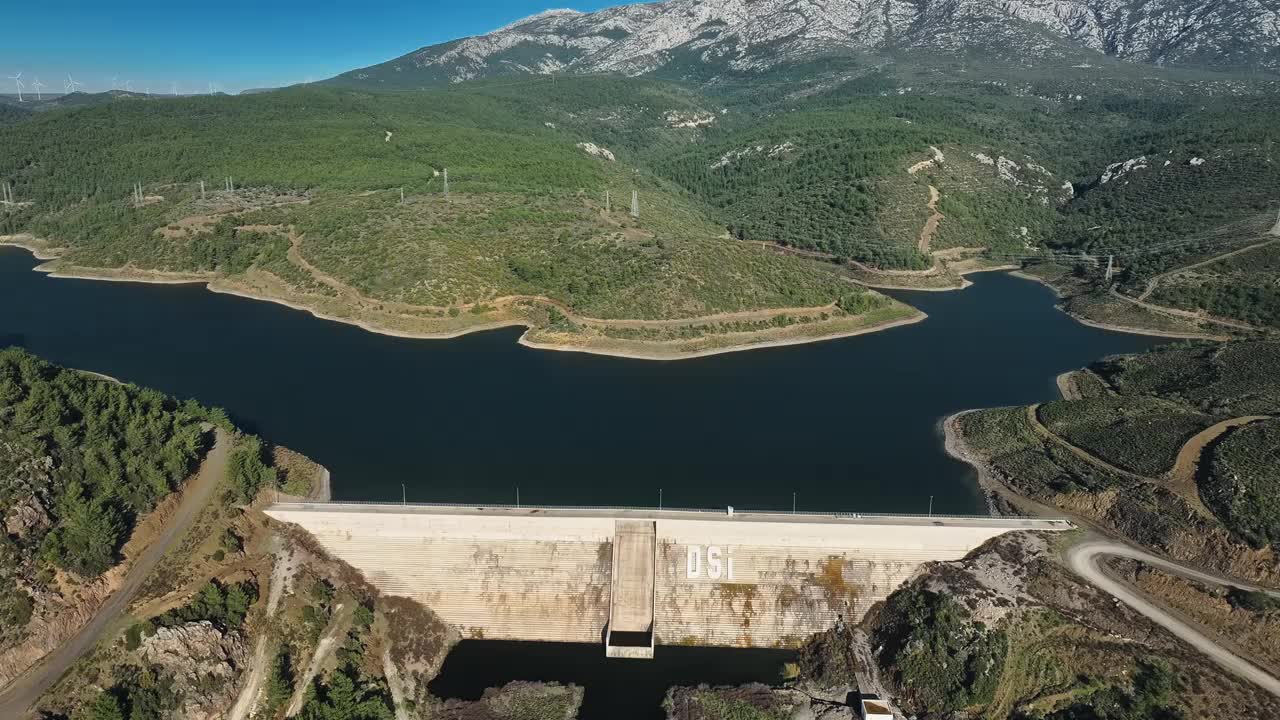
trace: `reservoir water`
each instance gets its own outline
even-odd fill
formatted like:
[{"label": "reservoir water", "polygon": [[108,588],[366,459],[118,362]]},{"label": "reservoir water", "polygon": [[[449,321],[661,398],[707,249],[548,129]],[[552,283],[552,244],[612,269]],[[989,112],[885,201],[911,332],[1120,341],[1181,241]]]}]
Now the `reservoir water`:
[{"label": "reservoir water", "polygon": [[449,340],[416,340],[379,335],[278,305],[208,292],[198,285],[172,286],[56,279],[30,271],[38,262],[21,249],[0,247],[0,344],[19,344],[55,363],[90,370],[226,408],[241,426],[311,457],[331,469],[335,499],[401,500],[442,502],[515,503],[517,485],[523,504],[652,506],[662,497],[665,507],[789,509],[794,495],[799,509],[925,513],[931,495],[935,513],[975,513],[985,511],[968,467],[947,457],[938,438],[938,419],[960,409],[1052,400],[1055,375],[1110,354],[1152,347],[1158,340],[1084,327],[1054,309],[1054,295],[1044,286],[1002,274],[974,275],[975,285],[964,292],[894,294],[931,315],[922,323],[840,340],[667,363],[528,349],[515,343],[520,329],[491,331]]},{"label": "reservoir water", "polygon": [[[790,509],[863,511],[965,513],[986,511],[969,468],[944,454],[939,419],[961,409],[1046,401],[1056,397],[1055,376],[1109,354],[1142,350],[1161,340],[1084,327],[1054,309],[1055,297],[1045,286],[1003,274],[973,275],[974,286],[960,293],[890,293],[930,314],[924,322],[858,337],[674,362],[652,362],[529,349],[516,344],[520,329],[480,333],[453,340],[415,340],[378,335],[277,305],[208,292],[198,285],[169,286],[53,279],[30,270],[39,263],[22,249],[0,247],[0,345],[18,344],[56,363],[91,370],[227,409],[239,425],[315,459],[331,470],[335,499],[488,503],[526,504],[655,506],[661,497],[665,507]],[[660,718],[661,690],[672,683],[774,681],[779,657],[661,647],[653,664],[623,672],[597,648],[467,642],[448,660],[435,688],[445,697],[478,697],[480,689],[516,679],[576,680],[588,688],[584,720]]]}]

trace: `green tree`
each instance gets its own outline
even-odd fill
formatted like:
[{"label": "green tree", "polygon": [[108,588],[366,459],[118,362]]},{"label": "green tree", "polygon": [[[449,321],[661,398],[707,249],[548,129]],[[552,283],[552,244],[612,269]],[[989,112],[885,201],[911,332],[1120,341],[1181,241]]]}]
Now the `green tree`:
[{"label": "green tree", "polygon": [[326,609],[330,606],[333,600],[335,592],[334,588],[327,580],[319,579],[312,585],[311,594],[313,600]]},{"label": "green tree", "polygon": [[357,628],[364,629],[368,628],[374,622],[374,612],[369,606],[362,602],[357,605],[353,615],[353,621]]},{"label": "green tree", "polygon": [[61,524],[49,537],[48,548],[54,561],[62,567],[84,576],[95,576],[114,565],[123,532],[123,524],[117,511],[106,498],[84,498],[74,485],[63,497],[59,509]]},{"label": "green tree", "polygon": [[282,647],[277,653],[272,663],[267,680],[265,704],[262,715],[270,718],[292,696],[294,680],[291,656],[288,651],[287,647]]},{"label": "green tree", "polygon": [[223,550],[228,553],[240,553],[243,549],[243,539],[228,527],[224,532],[220,540],[220,545]]},{"label": "green tree", "polygon": [[102,691],[75,716],[75,720],[126,720],[124,710],[118,697],[110,691]]},{"label": "green tree", "polygon": [[391,720],[395,715],[385,694],[374,688],[359,686],[349,666],[332,674],[327,684],[316,684],[314,693],[310,694],[301,714],[303,720]]},{"label": "green tree", "polygon": [[239,627],[242,623],[256,597],[257,593],[251,589],[247,583],[237,583],[228,587],[225,595],[224,614],[224,622],[230,627]]},{"label": "green tree", "polygon": [[257,585],[251,581],[224,585],[215,580],[207,583],[193,599],[185,606],[168,611],[155,620],[159,625],[170,626],[188,622],[209,621],[224,630],[236,629],[242,625],[248,610],[258,597]]},{"label": "green tree", "polygon": [[276,471],[265,464],[263,460],[265,449],[262,441],[255,436],[245,435],[237,441],[229,459],[228,472],[233,487],[240,501],[246,503],[251,502],[261,488],[274,486],[276,481]]}]

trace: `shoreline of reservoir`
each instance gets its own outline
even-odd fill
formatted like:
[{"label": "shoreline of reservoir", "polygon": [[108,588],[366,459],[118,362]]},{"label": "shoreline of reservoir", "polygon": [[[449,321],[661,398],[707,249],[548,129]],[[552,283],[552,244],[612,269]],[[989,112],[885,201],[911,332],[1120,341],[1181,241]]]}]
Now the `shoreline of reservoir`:
[{"label": "shoreline of reservoir", "polygon": [[[541,342],[528,337],[539,328],[522,319],[498,320],[439,332],[398,330],[363,319],[333,315],[295,300],[253,292],[222,276],[168,274],[158,271],[77,267],[66,270],[49,266],[61,257],[60,250],[33,237],[0,236],[0,246],[18,247],[29,252],[43,263],[31,269],[55,279],[170,285],[200,284],[209,292],[276,304],[309,314],[318,319],[350,325],[374,334],[418,340],[450,340],[474,333],[516,327],[527,328],[517,341],[519,345],[535,350],[573,352],[627,359],[664,362],[707,357],[728,353],[814,343],[856,336],[922,322],[929,316],[912,306],[890,299],[894,303],[912,311],[910,315],[854,328],[810,335],[778,338],[779,334],[800,326],[767,329],[754,333],[740,333],[759,339],[720,347],[683,351],[672,344],[695,344],[717,337],[713,335],[677,341],[611,340],[633,348],[605,347],[588,344],[561,344]],[[811,308],[763,308],[780,316],[789,311],[809,311]],[[694,325],[703,318],[680,319]],[[123,271],[138,274],[124,277],[116,274]]]},{"label": "shoreline of reservoir", "polygon": [[[1061,303],[1056,303],[1055,308],[1082,325],[1108,331],[1155,337],[1160,337],[1173,339],[1206,340],[1220,342],[1230,338],[1222,336],[1189,332],[1168,331],[1151,328],[1124,326],[1092,320],[1081,316],[1066,309]],[[1038,283],[1051,290],[1059,300],[1067,298],[1060,289],[1041,277],[1017,269],[1009,273],[1013,277]]]},{"label": "shoreline of reservoir", "polygon": [[979,411],[976,409],[968,409],[954,413],[943,418],[941,422],[944,437],[943,448],[947,455],[956,460],[964,463],[973,469],[978,487],[984,496],[990,515],[997,516],[1002,515],[995,500],[998,495],[999,486],[991,476],[991,470],[986,461],[978,457],[966,441],[958,425],[960,418],[968,414]]},{"label": "shoreline of reservoir", "polygon": [[[894,299],[920,307],[930,322],[895,304],[863,318],[842,316],[838,329],[858,336],[831,343],[803,342],[775,352],[718,352],[695,363],[602,361],[587,353],[554,355],[518,347],[522,329],[472,333],[448,343],[413,343],[343,323],[327,322],[276,303],[250,303],[193,286],[157,293],[141,284],[51,282],[27,252],[1,251],[0,297],[11,309],[0,322],[0,334],[65,366],[84,368],[226,409],[239,423],[330,468],[335,500],[401,500],[425,502],[508,503],[517,499],[528,504],[642,506],[658,503],[664,486],[666,507],[735,507],[746,510],[790,508],[797,493],[801,511],[922,512],[933,495],[937,513],[986,513],[988,509],[969,469],[947,455],[937,423],[958,409],[1046,401],[1046,378],[1104,355],[1141,350],[1154,342],[1138,336],[1092,330],[1052,310],[1051,296],[1020,280],[992,272],[960,296],[893,294]],[[813,322],[788,325],[789,333],[813,333]],[[518,428],[517,432],[490,431],[496,421]],[[679,334],[665,329],[642,336],[667,338]],[[871,332],[895,324],[899,332]],[[544,338],[565,343],[576,335]],[[525,340],[543,342],[542,330]]]},{"label": "shoreline of reservoir", "polygon": [[929,318],[926,313],[916,310],[913,315],[903,318],[876,323],[859,328],[827,334],[756,342],[688,352],[674,351],[668,354],[648,354],[638,351],[595,348],[588,345],[562,345],[542,343],[528,339],[528,330],[516,341],[520,345],[539,350],[565,352],[575,352],[612,357],[660,362],[666,362],[707,357],[753,350],[810,344],[868,334],[921,322]]},{"label": "shoreline of reservoir", "polygon": [[[898,303],[915,311],[914,315],[852,329],[799,337],[776,338],[776,329],[765,329],[754,335],[759,341],[686,351],[670,347],[674,343],[694,344],[716,337],[708,335],[685,341],[612,341],[635,346],[631,349],[587,344],[541,342],[528,337],[539,329],[524,318],[493,321],[442,331],[418,331],[400,330],[363,319],[334,315],[292,299],[253,292],[225,276],[166,274],[161,271],[134,270],[139,276],[122,277],[113,274],[122,270],[78,267],[68,271],[47,265],[61,258],[61,249],[32,236],[0,236],[0,245],[22,248],[41,261],[33,270],[57,279],[139,283],[163,285],[202,284],[207,291],[257,301],[273,303],[309,314],[318,319],[350,325],[375,334],[417,340],[451,340],[474,333],[516,327],[526,328],[516,343],[534,350],[583,353],[608,357],[659,362],[701,358],[744,351],[801,345],[851,337],[913,324],[928,319],[928,314],[909,304]],[[957,273],[963,283],[957,287],[915,287],[872,284],[850,279],[851,283],[874,290],[935,293],[965,290],[973,285],[965,276],[970,274],[1000,272],[1048,287],[1059,300],[1065,297],[1061,290],[1042,278],[1022,271],[1011,265],[965,268]],[[1115,325],[1085,318],[1056,303],[1055,308],[1082,325],[1107,331],[1162,338],[1222,341],[1222,336]],[[782,314],[789,310],[809,309],[765,308]],[[694,325],[700,318],[680,319]]]},{"label": "shoreline of reservoir", "polygon": [[[954,286],[915,286],[868,282],[856,279],[850,278],[851,282],[871,289],[916,292],[958,292],[970,288],[974,283],[965,276],[973,274],[1009,271],[1016,275],[1020,265],[1006,264],[968,268],[956,271],[955,275],[959,278],[961,284]],[[930,277],[924,271],[920,271],[919,277]],[[906,275],[903,277],[913,277],[913,275]]]}]

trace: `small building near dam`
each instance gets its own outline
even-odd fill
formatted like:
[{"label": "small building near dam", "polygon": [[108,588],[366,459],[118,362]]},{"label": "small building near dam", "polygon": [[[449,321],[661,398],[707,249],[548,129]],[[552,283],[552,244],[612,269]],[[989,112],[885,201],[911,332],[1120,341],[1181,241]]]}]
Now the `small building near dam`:
[{"label": "small building near dam", "polygon": [[791,647],[840,621],[855,623],[874,605],[904,583],[923,562],[957,560],[995,536],[1014,530],[1067,530],[1073,526],[1065,520],[981,517],[868,516],[733,512],[342,504],[338,503],[277,503],[265,511],[274,519],[303,527],[328,553],[360,570],[380,592],[416,599],[471,638],[591,643],[603,642],[610,657],[652,657],[655,644],[733,647]]}]

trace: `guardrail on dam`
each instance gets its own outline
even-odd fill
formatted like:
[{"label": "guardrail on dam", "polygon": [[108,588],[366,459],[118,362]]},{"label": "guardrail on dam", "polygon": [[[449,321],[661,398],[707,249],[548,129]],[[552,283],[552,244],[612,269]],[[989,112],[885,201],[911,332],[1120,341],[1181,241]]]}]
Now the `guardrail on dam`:
[{"label": "guardrail on dam", "polygon": [[909,578],[922,562],[959,559],[991,538],[1013,530],[1066,530],[1073,527],[1067,520],[988,517],[793,514],[720,511],[392,505],[328,503],[278,503],[266,509],[268,516],[307,529],[329,553],[360,570],[379,591],[416,599],[462,630],[464,637],[569,642],[603,642],[610,657],[652,657],[654,644],[742,647],[794,646],[840,619],[852,623]]}]

